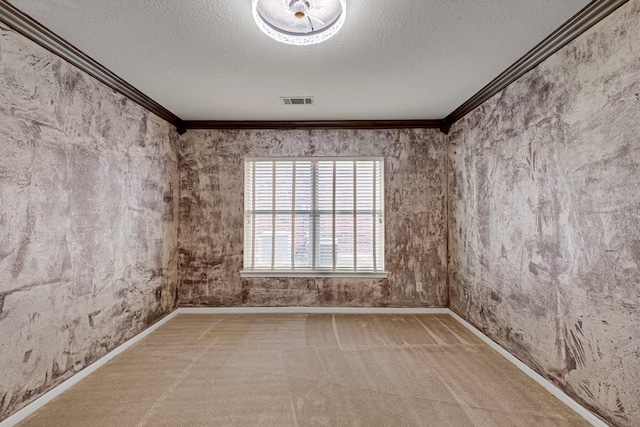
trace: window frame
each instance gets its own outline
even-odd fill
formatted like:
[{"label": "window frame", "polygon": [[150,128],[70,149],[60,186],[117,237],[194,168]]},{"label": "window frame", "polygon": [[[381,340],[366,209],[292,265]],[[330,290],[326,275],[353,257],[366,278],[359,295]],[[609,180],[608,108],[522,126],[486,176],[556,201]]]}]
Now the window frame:
[{"label": "window frame", "polygon": [[[320,277],[343,278],[353,277],[360,278],[387,278],[388,272],[384,269],[385,261],[385,200],[384,171],[385,163],[383,157],[360,157],[356,156],[340,157],[313,156],[301,157],[282,157],[267,156],[263,157],[248,157],[244,159],[243,166],[243,203],[243,268],[240,272],[241,277]],[[280,162],[311,162],[311,197],[313,201],[310,213],[313,246],[318,238],[316,219],[320,216],[322,210],[317,208],[316,203],[319,194],[316,178],[318,172],[317,164],[324,161],[339,162],[375,162],[372,175],[371,218],[373,229],[371,233],[366,235],[371,236],[373,241],[371,253],[373,268],[357,268],[357,240],[360,234],[357,229],[358,226],[355,219],[353,225],[354,231],[354,262],[350,270],[338,266],[335,260],[337,252],[335,248],[337,237],[334,233],[332,238],[334,263],[332,267],[318,267],[314,264],[320,259],[315,247],[311,251],[311,256],[317,258],[311,261],[312,267],[295,267],[295,261],[289,268],[275,268],[273,259],[271,267],[255,268],[247,268],[247,234],[248,215],[253,215],[251,224],[255,224],[257,213],[255,209],[255,168],[252,177],[251,188],[247,184],[248,174],[247,168],[249,163],[262,162]],[[257,238],[254,225],[250,235],[253,260],[257,255]],[[355,201],[357,197],[355,180],[356,166],[352,173],[354,184],[353,196],[354,202],[353,214],[356,219],[358,212]],[[292,207],[291,211],[295,213],[295,184],[292,184],[291,197]],[[334,229],[336,221],[335,216],[338,211],[335,206],[335,181],[333,197],[334,203],[332,211]],[[254,210],[247,211],[248,196],[252,197],[251,206]],[[274,200],[271,214],[273,219],[277,213]],[[296,248],[291,247],[292,259]],[[252,189],[253,193],[249,196],[246,192]],[[375,221],[381,221],[380,225],[376,226]],[[379,200],[379,210],[375,204]],[[276,176],[274,163],[273,176]],[[279,231],[275,230],[276,238]],[[295,166],[292,171],[295,175]],[[274,233],[273,228],[269,233]],[[275,200],[272,192],[271,197]]]}]

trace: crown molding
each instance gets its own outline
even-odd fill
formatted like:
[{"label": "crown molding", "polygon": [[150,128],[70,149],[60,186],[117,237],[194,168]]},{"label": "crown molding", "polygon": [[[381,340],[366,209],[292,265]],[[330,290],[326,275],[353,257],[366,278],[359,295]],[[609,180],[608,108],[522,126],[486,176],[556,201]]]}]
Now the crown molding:
[{"label": "crown molding", "polygon": [[31,40],[85,72],[114,90],[175,126],[180,131],[185,129],[180,118],[128,83],[108,69],[50,30],[29,16],[23,13],[5,1],[0,0],[0,21]]},{"label": "crown molding", "polygon": [[442,125],[442,120],[333,120],[305,121],[221,121],[199,120],[188,120],[184,121],[185,129],[277,129],[281,130],[286,129],[388,129],[411,128],[420,128],[439,129]]},{"label": "crown molding", "polygon": [[188,129],[387,129],[410,128],[431,128],[438,129],[447,134],[451,125],[465,116],[553,54],[627,2],[629,0],[594,0],[563,25],[546,38],[445,118],[438,120],[370,120],[298,121],[230,121],[196,120],[184,121],[78,49],[29,16],[24,14],[4,0],[0,0],[0,20],[13,29],[97,79],[111,88],[175,126],[179,134],[183,134]]},{"label": "crown molding", "polygon": [[527,53],[444,119],[445,125],[448,127],[462,118],[486,101],[504,89],[519,78],[537,66],[553,54],[599,22],[629,0],[594,0],[564,24]]}]

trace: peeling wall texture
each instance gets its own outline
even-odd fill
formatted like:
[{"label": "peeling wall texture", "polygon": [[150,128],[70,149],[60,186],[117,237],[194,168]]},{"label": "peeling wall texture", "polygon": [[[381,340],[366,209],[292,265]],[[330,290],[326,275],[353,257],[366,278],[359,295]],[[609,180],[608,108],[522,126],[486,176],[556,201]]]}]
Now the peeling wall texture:
[{"label": "peeling wall texture", "polygon": [[616,426],[640,426],[640,130],[640,0],[628,3],[456,124],[449,140],[450,176],[450,307],[535,370],[554,382],[570,395]]},{"label": "peeling wall texture", "polygon": [[170,125],[0,23],[0,420],[6,417],[149,326],[176,307],[178,190],[177,134]]},{"label": "peeling wall texture", "polygon": [[[173,127],[0,23],[0,421],[147,327],[178,306],[285,306],[450,307],[501,345],[614,426],[640,426],[640,82],[640,0],[631,1],[453,126],[448,138],[437,130],[190,130],[179,139]],[[386,259],[387,279],[241,278],[243,242],[243,158],[256,156],[381,156],[385,158]],[[424,292],[415,292],[416,281],[424,282]]]},{"label": "peeling wall texture", "polygon": [[[189,131],[181,137],[180,254],[180,304],[186,306],[366,306],[445,307],[448,303],[446,279],[446,151],[445,136],[434,129],[407,129],[401,130],[262,130]],[[243,258],[243,158],[253,156],[381,156],[385,158],[386,268],[389,273],[388,279],[240,278]],[[424,282],[424,292],[415,292],[415,281]]]}]

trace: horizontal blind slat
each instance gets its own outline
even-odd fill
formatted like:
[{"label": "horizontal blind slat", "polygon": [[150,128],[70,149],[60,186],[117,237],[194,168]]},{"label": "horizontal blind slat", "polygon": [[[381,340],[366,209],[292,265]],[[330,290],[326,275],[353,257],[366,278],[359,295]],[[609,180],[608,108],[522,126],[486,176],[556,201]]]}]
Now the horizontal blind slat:
[{"label": "horizontal blind slat", "polygon": [[[279,159],[263,159],[245,160],[245,219],[244,270],[291,270],[308,271],[313,265],[313,241],[317,242],[315,266],[318,271],[333,268],[337,271],[357,271],[372,272],[375,266],[377,271],[384,271],[384,162],[380,159],[336,158],[327,160],[311,158]],[[254,261],[253,268],[249,261],[252,257]]]}]

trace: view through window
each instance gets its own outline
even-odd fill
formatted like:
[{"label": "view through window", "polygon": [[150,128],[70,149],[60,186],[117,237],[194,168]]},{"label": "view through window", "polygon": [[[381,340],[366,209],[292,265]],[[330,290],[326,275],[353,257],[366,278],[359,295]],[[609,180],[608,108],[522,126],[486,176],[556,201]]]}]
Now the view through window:
[{"label": "view through window", "polygon": [[245,160],[244,268],[241,273],[245,276],[330,275],[369,275],[384,277],[384,185],[384,166],[382,158],[314,158],[254,158]]}]

